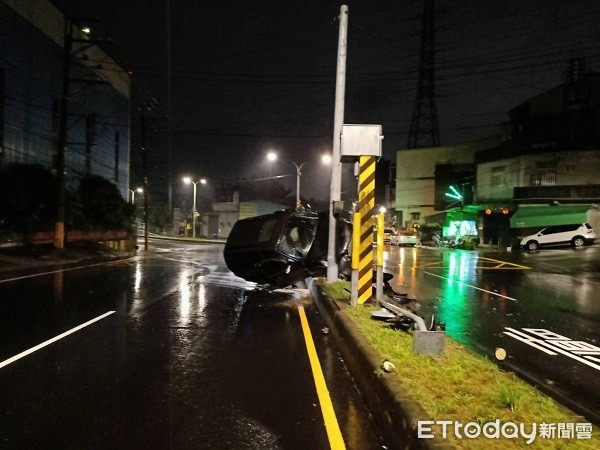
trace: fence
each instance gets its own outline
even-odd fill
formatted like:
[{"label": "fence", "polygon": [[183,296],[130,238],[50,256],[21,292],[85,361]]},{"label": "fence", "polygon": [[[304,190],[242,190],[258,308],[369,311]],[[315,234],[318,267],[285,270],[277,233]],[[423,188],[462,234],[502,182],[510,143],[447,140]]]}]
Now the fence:
[{"label": "fence", "polygon": [[[66,232],[65,243],[88,242],[97,242],[105,245],[109,248],[126,251],[132,251],[135,245],[135,241],[127,231],[120,230],[100,231],[83,231],[74,230]],[[54,243],[54,231],[48,232],[41,232],[33,233],[25,242],[36,245],[49,244]]]}]

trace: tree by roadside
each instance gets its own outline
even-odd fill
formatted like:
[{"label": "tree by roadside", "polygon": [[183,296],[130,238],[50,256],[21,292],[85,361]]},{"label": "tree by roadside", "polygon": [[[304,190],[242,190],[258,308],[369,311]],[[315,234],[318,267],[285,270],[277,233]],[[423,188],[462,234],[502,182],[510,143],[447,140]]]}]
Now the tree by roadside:
[{"label": "tree by roadside", "polygon": [[86,230],[123,230],[132,231],[134,222],[134,208],[121,197],[117,188],[113,183],[106,179],[95,175],[90,175],[82,178],[76,191],[78,197],[82,206],[81,214],[74,225],[79,229]]},{"label": "tree by roadside", "polygon": [[0,233],[4,235],[19,234],[28,234],[39,231],[44,231],[52,228],[56,212],[56,178],[46,169],[42,165],[20,164],[7,164],[0,169]]},{"label": "tree by roadside", "polygon": [[[0,168],[0,238],[15,238],[29,235],[36,232],[53,230],[56,216],[56,177],[48,170],[41,165],[25,164],[8,164]],[[66,191],[66,212],[65,219],[67,230],[131,230],[133,225],[133,207],[121,197],[116,186],[108,180],[92,175],[81,179],[76,189],[69,187]]]}]

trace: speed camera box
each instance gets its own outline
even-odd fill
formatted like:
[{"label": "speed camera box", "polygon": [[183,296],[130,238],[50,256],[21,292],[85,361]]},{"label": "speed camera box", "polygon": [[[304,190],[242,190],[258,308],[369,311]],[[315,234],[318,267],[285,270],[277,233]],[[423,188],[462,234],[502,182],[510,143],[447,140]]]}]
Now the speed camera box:
[{"label": "speed camera box", "polygon": [[382,152],[382,140],[383,138],[381,125],[368,125],[346,124],[342,125],[341,148],[341,157],[373,156],[380,157]]}]

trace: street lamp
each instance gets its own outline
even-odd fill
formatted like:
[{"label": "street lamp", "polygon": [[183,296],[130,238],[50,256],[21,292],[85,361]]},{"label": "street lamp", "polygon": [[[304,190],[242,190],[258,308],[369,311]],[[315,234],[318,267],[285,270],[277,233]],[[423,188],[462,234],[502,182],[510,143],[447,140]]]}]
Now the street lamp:
[{"label": "street lamp", "polygon": [[131,199],[131,203],[134,204],[135,202],[135,194],[136,192],[141,193],[143,193],[143,188],[139,187],[138,188],[134,190],[130,189],[127,190],[132,194]]},{"label": "street lamp", "polygon": [[193,229],[193,238],[197,237],[196,236],[196,192],[197,184],[206,184],[206,179],[200,179],[196,181],[193,180],[189,177],[184,177],[183,179],[184,183],[188,184],[192,183],[194,187],[193,192],[193,211],[192,215]]},{"label": "street lamp", "polygon": [[[302,167],[310,161],[306,161],[299,164],[293,161],[281,160],[293,165],[296,170],[296,209],[298,209],[300,205],[300,178],[302,174],[301,171]],[[323,164],[331,164],[331,156],[328,154],[324,154],[321,159]],[[269,152],[267,155],[267,159],[272,162],[278,159],[276,152]]]}]

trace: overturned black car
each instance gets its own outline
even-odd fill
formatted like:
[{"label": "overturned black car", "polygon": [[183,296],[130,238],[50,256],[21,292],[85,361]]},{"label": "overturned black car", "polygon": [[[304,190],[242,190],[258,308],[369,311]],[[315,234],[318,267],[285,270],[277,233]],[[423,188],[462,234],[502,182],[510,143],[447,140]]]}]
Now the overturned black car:
[{"label": "overturned black car", "polygon": [[[224,251],[224,258],[228,267],[235,275],[258,284],[276,288],[292,285],[301,281],[308,276],[324,276],[326,272],[326,263],[328,246],[329,220],[329,211],[319,212],[286,210],[267,215],[238,220],[235,224],[227,240]],[[340,277],[350,278],[349,246],[351,241],[351,222],[346,218],[339,217],[336,221],[336,254]]]}]

